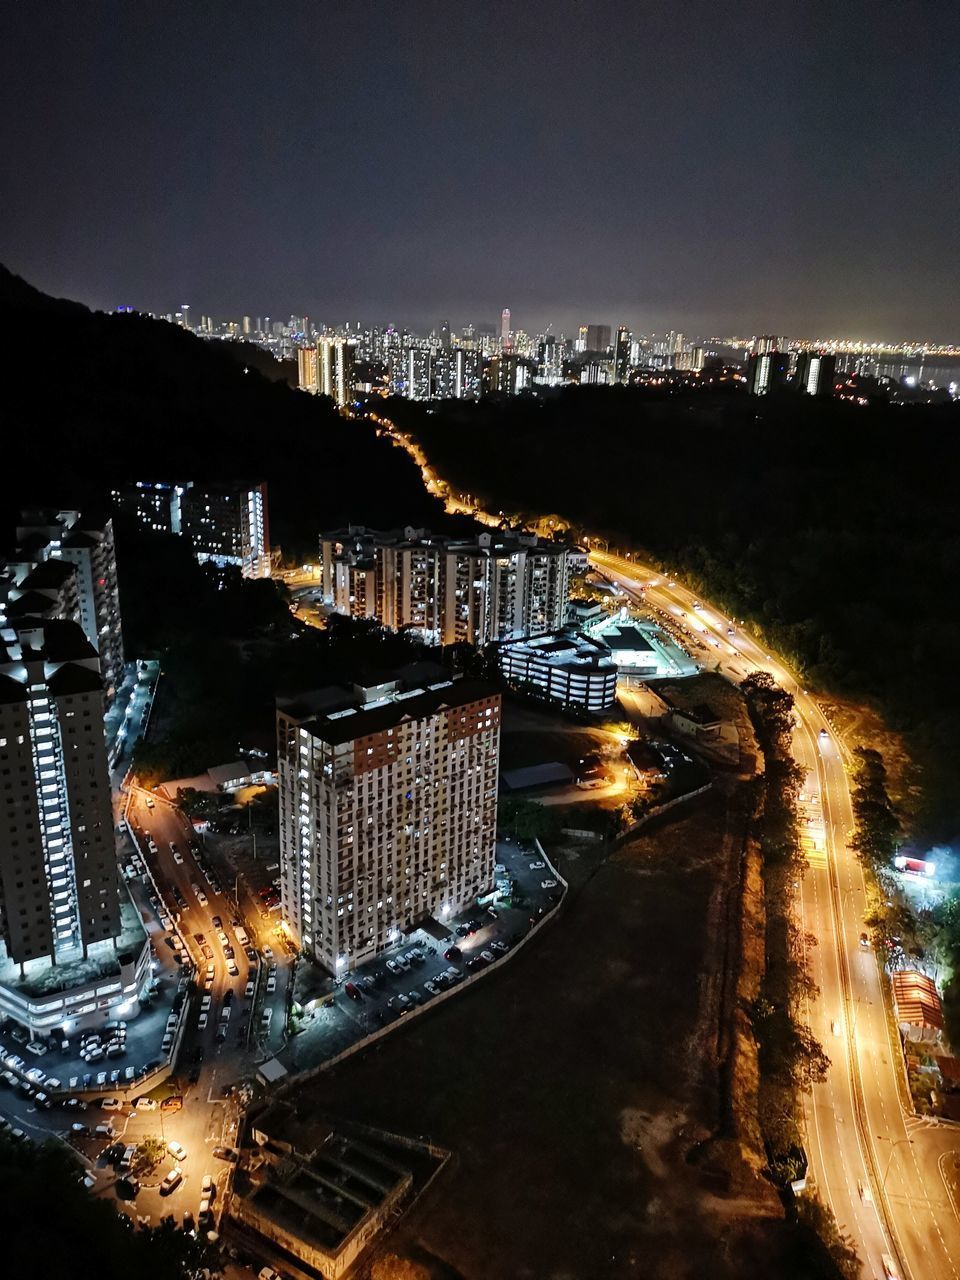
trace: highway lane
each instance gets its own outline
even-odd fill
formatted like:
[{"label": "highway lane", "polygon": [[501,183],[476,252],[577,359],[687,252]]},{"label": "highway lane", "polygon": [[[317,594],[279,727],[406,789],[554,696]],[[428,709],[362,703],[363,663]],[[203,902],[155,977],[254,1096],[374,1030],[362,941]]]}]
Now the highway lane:
[{"label": "highway lane", "polygon": [[890,1033],[876,956],[859,944],[867,905],[865,880],[858,860],[846,843],[854,820],[843,746],[814,699],[783,664],[712,606],[695,610],[695,595],[655,570],[605,553],[593,552],[591,562],[627,590],[644,585],[646,599],[712,640],[703,663],[717,664],[720,672],[738,680],[749,670],[764,669],[795,696],[798,722],[794,743],[796,757],[808,776],[807,790],[822,814],[826,856],[813,861],[801,883],[797,906],[800,926],[818,940],[807,956],[821,996],[807,1007],[809,1025],[833,1061],[826,1081],[804,1100],[811,1174],[844,1231],[853,1238],[862,1259],[864,1276],[883,1277],[885,1254],[891,1257],[904,1280],[955,1280],[960,1274],[960,1221],[940,1175],[939,1159],[960,1147],[955,1129],[932,1126],[905,1111],[902,1098],[903,1069],[898,1045]]}]

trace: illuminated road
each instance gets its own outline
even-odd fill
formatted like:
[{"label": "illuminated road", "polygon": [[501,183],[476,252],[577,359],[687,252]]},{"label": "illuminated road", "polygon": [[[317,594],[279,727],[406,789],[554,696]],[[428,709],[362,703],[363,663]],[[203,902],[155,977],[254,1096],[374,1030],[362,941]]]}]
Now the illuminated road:
[{"label": "illuminated road", "polygon": [[630,592],[642,585],[649,605],[668,611],[708,645],[700,661],[739,681],[749,670],[765,670],[794,695],[799,722],[794,739],[795,758],[807,772],[806,811],[823,822],[825,854],[811,856],[798,899],[799,925],[819,941],[807,954],[820,997],[807,1008],[807,1021],[833,1062],[826,1081],[804,1100],[811,1179],[860,1253],[864,1277],[885,1277],[884,1254],[894,1262],[894,1273],[906,1280],[958,1280],[960,1276],[960,1221],[942,1179],[938,1162],[947,1153],[960,1149],[960,1136],[954,1128],[919,1119],[902,1108],[907,1087],[899,1049],[889,1031],[877,962],[871,950],[860,945],[866,899],[862,868],[846,842],[854,822],[843,746],[812,697],[803,690],[787,668],[711,606],[695,610],[693,593],[646,566],[604,552],[591,552],[591,561],[609,578]]}]

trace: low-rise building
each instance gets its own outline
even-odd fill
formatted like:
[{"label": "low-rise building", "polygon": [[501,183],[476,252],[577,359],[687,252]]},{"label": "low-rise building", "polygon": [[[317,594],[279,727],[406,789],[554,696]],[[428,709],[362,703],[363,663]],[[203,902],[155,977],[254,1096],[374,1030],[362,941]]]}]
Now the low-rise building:
[{"label": "low-rise building", "polygon": [[273,1103],[250,1122],[251,1147],[246,1148],[234,1181],[228,1230],[236,1223],[242,1240],[279,1268],[299,1264],[329,1280],[344,1276],[381,1231],[390,1224],[447,1158],[447,1153],[416,1142],[396,1140],[383,1133],[353,1124],[337,1123],[313,1112],[304,1115],[285,1103]]},{"label": "low-rise building", "polygon": [[501,672],[508,681],[529,686],[546,698],[565,707],[581,707],[594,712],[604,711],[615,703],[617,688],[617,668],[605,643],[576,633],[555,632],[522,640],[504,642],[497,646],[496,656]]},{"label": "low-rise building", "polygon": [[659,673],[658,657],[653,645],[640,628],[634,623],[623,621],[605,626],[602,630],[602,639],[609,651],[613,661],[617,666],[637,674],[654,676]]},{"label": "low-rise building", "polygon": [[924,973],[914,970],[903,970],[894,973],[892,979],[894,1001],[897,1023],[902,1035],[909,1041],[921,1043],[936,1043],[940,1041],[945,1025],[941,1000],[934,981]]},{"label": "low-rise building", "polygon": [[723,718],[706,703],[701,703],[686,709],[673,706],[665,693],[661,692],[659,696],[669,705],[668,718],[672,726],[679,732],[691,737],[710,739],[718,737],[723,723]]},{"label": "low-rise building", "polygon": [[568,601],[567,614],[567,621],[581,630],[587,630],[601,623],[606,615],[601,603],[593,600],[573,599]]}]

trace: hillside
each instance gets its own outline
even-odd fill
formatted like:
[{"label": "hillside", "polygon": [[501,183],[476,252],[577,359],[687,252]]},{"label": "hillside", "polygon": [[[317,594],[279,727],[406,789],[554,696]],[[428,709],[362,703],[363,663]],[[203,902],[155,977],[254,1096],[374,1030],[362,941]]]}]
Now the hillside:
[{"label": "hillside", "polygon": [[617,545],[643,548],[739,616],[749,619],[821,689],[869,701],[907,736],[914,758],[922,764],[928,805],[911,823],[917,835],[948,840],[960,832],[960,808],[955,791],[960,684],[955,676],[960,624],[954,593],[960,561],[960,518],[954,490],[960,454],[960,405],[865,407],[789,394],[758,400],[736,390],[679,394],[616,387],[568,388],[548,397],[431,405],[393,401],[386,412],[418,438],[439,474],[495,510],[556,513]]},{"label": "hillside", "polygon": [[6,544],[17,509],[25,503],[75,503],[102,499],[115,482],[143,478],[184,478],[197,480],[266,479],[270,488],[271,534],[288,553],[315,552],[317,530],[350,521],[378,525],[442,522],[442,507],[425,493],[416,467],[401,451],[378,439],[366,423],[344,421],[327,400],[307,396],[288,387],[281,364],[270,381],[251,366],[269,369],[269,358],[259,351],[243,364],[244,346],[207,342],[166,322],[138,315],[94,313],[78,303],[48,297],[0,266],[0,347],[3,351],[4,464],[0,476],[0,545]]}]

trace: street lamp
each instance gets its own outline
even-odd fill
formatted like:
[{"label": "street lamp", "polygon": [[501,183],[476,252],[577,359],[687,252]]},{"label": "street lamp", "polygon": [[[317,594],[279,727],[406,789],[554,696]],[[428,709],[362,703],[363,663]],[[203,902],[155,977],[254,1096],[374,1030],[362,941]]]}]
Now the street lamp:
[{"label": "street lamp", "polygon": [[885,1140],[891,1142],[891,1149],[884,1174],[881,1183],[881,1193],[884,1191],[887,1178],[891,1166],[895,1148],[899,1145],[907,1144],[913,1145],[914,1140],[908,1137],[905,1137],[893,1140],[888,1139],[883,1135],[877,1134],[878,1140]]}]

